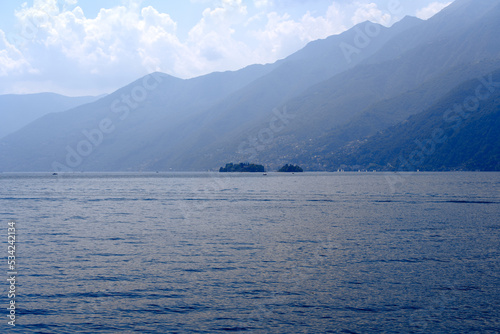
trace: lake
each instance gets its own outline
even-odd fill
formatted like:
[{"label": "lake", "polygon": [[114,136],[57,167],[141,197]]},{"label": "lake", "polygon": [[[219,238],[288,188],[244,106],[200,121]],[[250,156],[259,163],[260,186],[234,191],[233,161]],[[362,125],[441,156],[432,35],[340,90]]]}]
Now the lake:
[{"label": "lake", "polygon": [[39,333],[220,333],[228,332],[287,333],[500,333],[500,173],[457,173],[377,173],[229,174],[199,173],[79,173],[54,176],[50,174],[0,174],[0,219],[3,231],[4,275],[7,276],[7,234],[9,221],[14,220],[16,229],[16,327],[8,325],[8,282],[4,280],[2,332]]}]

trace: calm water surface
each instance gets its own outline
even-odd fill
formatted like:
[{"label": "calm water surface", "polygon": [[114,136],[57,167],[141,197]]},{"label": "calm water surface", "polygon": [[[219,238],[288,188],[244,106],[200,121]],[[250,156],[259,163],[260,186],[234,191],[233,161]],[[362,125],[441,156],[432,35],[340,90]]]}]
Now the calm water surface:
[{"label": "calm water surface", "polygon": [[380,173],[350,173],[277,175],[187,173],[167,174],[77,174],[54,176],[47,174],[5,174],[0,174],[0,216],[5,278],[7,274],[7,225],[10,218],[17,222],[17,326],[13,329],[7,324],[8,282],[3,283],[1,332],[40,333],[219,333],[225,332],[288,333],[500,333],[500,173],[427,173],[405,174],[399,179]]}]

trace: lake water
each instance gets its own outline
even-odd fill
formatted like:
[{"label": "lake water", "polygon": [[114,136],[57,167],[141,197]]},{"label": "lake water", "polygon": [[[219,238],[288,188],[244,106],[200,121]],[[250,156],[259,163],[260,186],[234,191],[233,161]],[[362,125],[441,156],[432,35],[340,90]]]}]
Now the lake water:
[{"label": "lake water", "polygon": [[179,173],[161,174],[76,174],[53,176],[49,174],[5,174],[0,174],[0,220],[4,231],[2,239],[4,278],[7,274],[7,231],[9,219],[15,220],[17,237],[16,327],[8,325],[8,281],[3,283],[1,332],[40,333],[216,333],[243,331],[262,333],[500,333],[500,173],[418,173],[401,175],[374,173],[237,174]]}]

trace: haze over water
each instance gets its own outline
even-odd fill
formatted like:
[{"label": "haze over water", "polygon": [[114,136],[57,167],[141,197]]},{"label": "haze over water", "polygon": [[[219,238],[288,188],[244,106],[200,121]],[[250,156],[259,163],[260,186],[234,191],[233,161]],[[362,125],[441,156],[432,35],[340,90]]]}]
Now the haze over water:
[{"label": "haze over water", "polygon": [[310,173],[289,175],[181,173],[163,174],[69,174],[58,177],[47,174],[5,174],[0,174],[0,217],[3,222],[13,219],[17,222],[18,318],[14,332],[25,333],[217,333],[239,331],[258,333],[499,333],[500,261],[500,173],[410,173],[396,188],[391,188],[384,173]]}]

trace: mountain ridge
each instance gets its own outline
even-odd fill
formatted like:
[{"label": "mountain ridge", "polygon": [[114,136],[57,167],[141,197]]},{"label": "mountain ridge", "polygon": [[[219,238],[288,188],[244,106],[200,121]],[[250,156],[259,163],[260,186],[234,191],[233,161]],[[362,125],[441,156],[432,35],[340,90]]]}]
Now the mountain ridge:
[{"label": "mountain ridge", "polygon": [[330,163],[329,170],[340,168],[347,170],[369,169],[402,171],[429,170],[478,170],[487,171],[500,170],[500,68],[482,78],[470,80],[460,84],[432,106],[421,113],[412,116],[408,119],[379,133],[358,145],[337,153],[329,158]]},{"label": "mountain ridge", "polygon": [[[251,66],[239,71],[214,73],[201,77],[185,80],[158,73],[143,77],[90,105],[40,119],[0,141],[0,169],[6,171],[52,170],[56,161],[67,170],[110,171],[174,170],[204,170],[217,168],[227,162],[247,162],[264,163],[269,166],[298,163],[309,169],[318,167],[318,155],[330,156],[343,149],[341,145],[350,145],[425,109],[457,84],[475,73],[483,73],[500,59],[500,43],[497,31],[500,31],[500,2],[478,1],[476,12],[468,12],[471,1],[457,0],[438,16],[426,21],[408,17],[388,28],[369,22],[362,23],[343,33],[310,43],[303,49],[273,64]],[[371,31],[371,41],[362,45],[355,42]],[[346,45],[357,47],[359,53],[346,53]],[[342,131],[349,140],[335,142]],[[442,82],[444,86],[432,91],[434,82]],[[418,101],[419,94],[428,98],[426,104]],[[464,16],[466,24],[458,25]],[[370,125],[370,117],[378,118]]]},{"label": "mountain ridge", "polygon": [[20,129],[40,117],[52,112],[62,112],[78,106],[93,102],[103,97],[103,95],[99,96],[92,96],[70,97],[54,93],[48,93],[24,94],[10,94],[0,95],[0,118],[3,120],[0,124],[0,139]]}]

